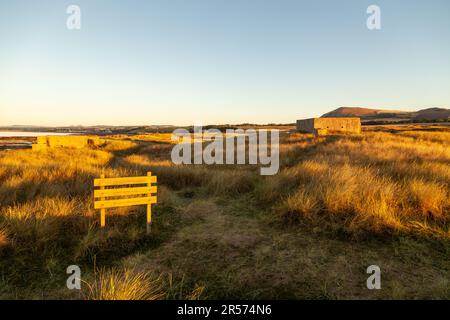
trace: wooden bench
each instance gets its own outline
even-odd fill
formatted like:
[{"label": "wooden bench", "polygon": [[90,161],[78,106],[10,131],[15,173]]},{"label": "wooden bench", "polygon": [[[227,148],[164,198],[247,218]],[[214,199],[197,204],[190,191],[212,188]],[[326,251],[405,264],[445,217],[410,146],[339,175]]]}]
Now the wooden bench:
[{"label": "wooden bench", "polygon": [[100,223],[102,228],[105,227],[106,217],[106,209],[120,207],[142,205],[147,205],[147,233],[150,233],[152,220],[151,211],[151,205],[157,203],[157,186],[153,184],[157,183],[157,177],[151,175],[151,172],[147,172],[147,176],[133,177],[109,178],[105,178],[103,173],[100,178],[94,180],[94,209],[100,209]]}]

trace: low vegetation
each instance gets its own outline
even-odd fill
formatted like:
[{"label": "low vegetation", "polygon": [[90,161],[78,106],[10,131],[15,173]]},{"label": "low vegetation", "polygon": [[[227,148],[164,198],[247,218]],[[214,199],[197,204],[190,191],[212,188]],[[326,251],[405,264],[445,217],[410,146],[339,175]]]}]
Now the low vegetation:
[{"label": "low vegetation", "polygon": [[91,300],[157,300],[165,297],[161,287],[161,280],[158,278],[153,278],[151,274],[147,272],[135,272],[134,270],[126,269],[113,269],[111,270],[101,270],[95,274],[95,278],[92,283],[86,283],[88,290],[87,296],[84,298]]},{"label": "low vegetation", "polygon": [[[446,126],[366,127],[363,134],[355,136],[331,136],[315,138],[310,135],[284,132],[281,137],[280,172],[274,176],[262,177],[254,166],[174,166],[170,160],[171,142],[167,134],[109,137],[102,146],[85,149],[11,150],[0,152],[0,298],[115,299],[300,298],[450,298],[450,130]],[[92,180],[103,173],[108,177],[143,175],[149,170],[158,176],[159,191],[151,236],[145,234],[145,208],[134,207],[111,210],[105,230],[100,230],[98,213],[93,209]],[[383,272],[383,290],[371,291],[365,287],[365,267],[378,264]],[[83,283],[80,291],[66,289],[66,267],[74,264],[81,266]]]},{"label": "low vegetation", "polygon": [[[438,237],[450,238],[450,170],[450,139],[445,133],[437,141],[435,132],[427,136],[423,132],[414,137],[409,134],[370,133],[360,136],[329,138],[315,146],[314,153],[303,160],[285,167],[281,174],[262,186],[263,198],[278,204],[276,210],[280,217],[290,222],[306,219],[330,222],[335,227],[342,228],[352,234],[365,233],[406,233],[431,234]],[[294,142],[294,152],[299,152]]]}]

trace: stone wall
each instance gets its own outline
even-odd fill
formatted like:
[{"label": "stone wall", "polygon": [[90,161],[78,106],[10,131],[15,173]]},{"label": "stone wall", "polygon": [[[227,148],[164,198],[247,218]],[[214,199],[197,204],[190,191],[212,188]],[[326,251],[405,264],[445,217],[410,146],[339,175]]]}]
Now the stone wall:
[{"label": "stone wall", "polygon": [[96,136],[38,136],[37,139],[37,143],[32,145],[32,150],[40,150],[48,148],[58,148],[62,147],[77,148],[85,148],[94,146],[98,146],[103,143],[103,140]]},{"label": "stone wall", "polygon": [[302,132],[309,133],[314,133],[314,118],[309,119],[297,120],[297,130]]},{"label": "stone wall", "polygon": [[297,130],[304,132],[312,133],[318,135],[323,135],[329,133],[346,133],[357,134],[361,133],[361,123],[359,118],[310,118],[312,119],[297,120]]}]

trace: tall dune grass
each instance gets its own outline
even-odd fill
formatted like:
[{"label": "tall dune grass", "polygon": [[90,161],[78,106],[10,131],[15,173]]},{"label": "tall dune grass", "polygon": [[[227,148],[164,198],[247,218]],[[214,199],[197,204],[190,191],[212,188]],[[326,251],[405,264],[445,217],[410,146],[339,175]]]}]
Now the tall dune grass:
[{"label": "tall dune grass", "polygon": [[262,201],[268,197],[274,202],[277,214],[288,221],[297,221],[304,218],[325,220],[334,225],[340,225],[350,232],[418,232],[417,225],[427,226],[427,230],[434,229],[436,235],[450,237],[450,181],[449,177],[450,163],[450,138],[444,134],[440,139],[418,141],[412,138],[380,132],[374,133],[369,132],[359,137],[329,137],[319,144],[304,161],[299,153],[299,162],[290,164],[281,171],[278,177],[271,177],[258,191]]},{"label": "tall dune grass", "polygon": [[[280,172],[275,176],[261,177],[257,168],[250,166],[175,166],[170,160],[171,144],[142,137],[128,140],[110,139],[106,144],[95,149],[51,149],[39,151],[23,150],[0,152],[0,268],[8,277],[9,286],[26,287],[31,280],[45,286],[45,276],[56,274],[67,266],[68,261],[91,265],[95,262],[105,267],[89,285],[87,299],[142,299],[161,298],[166,290],[164,283],[158,292],[158,285],[148,274],[127,270],[113,269],[114,262],[134,252],[157,245],[167,238],[179,224],[186,223],[200,217],[199,210],[207,216],[209,207],[197,207],[201,201],[188,198],[199,195],[211,201],[218,199],[239,199],[244,196],[259,205],[253,209],[289,224],[304,223],[308,225],[346,231],[349,235],[398,234],[410,234],[450,239],[450,138],[448,134],[401,131],[393,133],[368,131],[358,136],[335,136],[315,138],[305,134],[283,134],[280,148]],[[108,177],[132,176],[144,174],[149,170],[158,176],[158,204],[154,210],[159,226],[150,238],[146,236],[144,230],[144,208],[128,208],[112,211],[107,217],[107,230],[99,230],[98,213],[93,208],[92,181],[103,173]],[[186,208],[198,214],[184,214]]]},{"label": "tall dune grass", "polygon": [[162,288],[162,282],[160,277],[156,277],[148,272],[138,272],[132,269],[120,269],[114,268],[109,270],[101,269],[95,273],[95,278],[93,281],[84,283],[87,289],[84,295],[85,299],[90,300],[158,300],[164,298],[165,294]]},{"label": "tall dune grass", "polygon": [[6,247],[9,243],[8,235],[5,227],[0,226],[0,250],[2,247]]}]

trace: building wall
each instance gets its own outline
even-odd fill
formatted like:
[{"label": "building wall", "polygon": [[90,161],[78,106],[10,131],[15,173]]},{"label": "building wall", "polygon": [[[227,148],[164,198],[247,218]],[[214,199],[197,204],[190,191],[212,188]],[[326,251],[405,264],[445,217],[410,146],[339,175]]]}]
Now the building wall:
[{"label": "building wall", "polygon": [[315,118],[314,125],[315,129],[324,129],[330,132],[338,132],[353,133],[357,134],[361,133],[361,123],[359,118]]},{"label": "building wall", "polygon": [[302,132],[314,133],[314,118],[309,119],[297,120],[297,130],[301,131]]},{"label": "building wall", "polygon": [[68,147],[73,148],[85,148],[91,146],[96,146],[101,145],[102,141],[99,137],[93,136],[38,136],[37,139],[37,143],[32,145],[32,150],[40,150],[48,148]]},{"label": "building wall", "polygon": [[305,132],[313,133],[318,135],[330,133],[350,133],[357,134],[361,133],[361,123],[359,118],[311,118],[313,119],[297,120],[297,130]]}]

